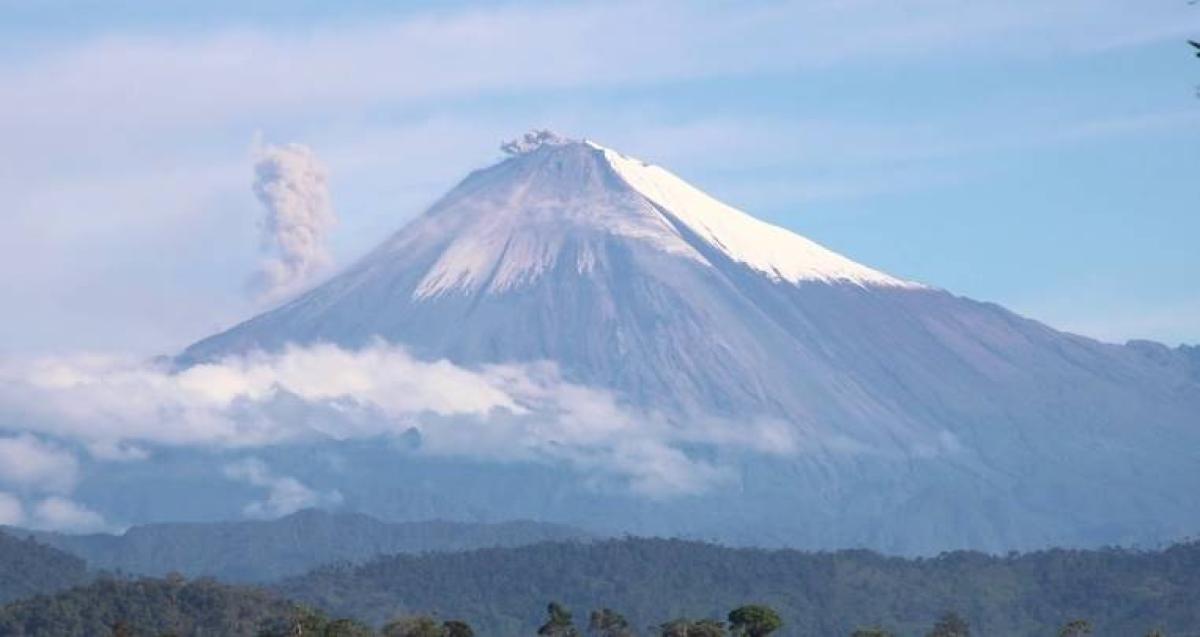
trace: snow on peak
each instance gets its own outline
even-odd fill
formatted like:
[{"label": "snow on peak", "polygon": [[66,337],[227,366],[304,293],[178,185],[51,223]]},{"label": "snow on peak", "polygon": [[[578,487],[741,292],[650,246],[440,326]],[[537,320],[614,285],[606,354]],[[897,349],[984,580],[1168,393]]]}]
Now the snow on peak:
[{"label": "snow on peak", "polygon": [[709,244],[735,261],[745,264],[775,280],[796,283],[804,281],[842,282],[863,285],[917,288],[920,284],[896,278],[858,263],[784,228],[765,222],[715,199],[663,168],[627,156],[587,140],[588,145],[602,152],[613,169],[628,185]]},{"label": "snow on peak", "polygon": [[420,245],[437,245],[439,252],[413,292],[414,298],[421,299],[456,293],[500,293],[529,285],[557,267],[571,267],[584,276],[595,271],[610,240],[616,237],[651,245],[658,251],[708,265],[704,259],[646,199],[616,177],[601,153],[581,142],[535,132],[513,143],[516,154],[503,162],[473,174],[400,235],[395,245],[409,251]]},{"label": "snow on peak", "polygon": [[537,129],[503,146],[510,159],[472,175],[391,244],[403,251],[422,245],[437,246],[438,252],[412,294],[418,300],[450,293],[499,293],[527,286],[556,268],[568,266],[587,276],[596,270],[609,239],[616,237],[652,246],[656,250],[707,267],[720,267],[712,259],[719,253],[778,282],[796,283],[811,281],[869,286],[920,287],[856,263],[792,232],[757,219],[716,200],[667,171],[587,141],[571,140]]}]

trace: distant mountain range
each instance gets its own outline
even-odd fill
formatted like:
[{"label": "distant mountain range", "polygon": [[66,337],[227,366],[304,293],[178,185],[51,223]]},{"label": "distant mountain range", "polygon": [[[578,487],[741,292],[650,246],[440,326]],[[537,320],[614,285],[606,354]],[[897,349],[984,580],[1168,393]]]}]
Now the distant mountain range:
[{"label": "distant mountain range", "polygon": [[91,569],[155,576],[178,573],[191,577],[210,576],[233,582],[262,582],[305,572],[319,565],[340,562],[361,562],[380,555],[464,550],[489,547],[511,547],[551,540],[582,539],[589,537],[585,532],[559,525],[521,521],[487,524],[436,521],[403,523],[387,523],[362,514],[332,513],[310,509],[270,521],[152,524],[132,527],[120,535],[104,534],[77,535],[7,529],[15,537],[31,537],[47,545],[41,549],[50,552],[52,547],[83,558]]},{"label": "distant mountain range", "polygon": [[[719,202],[666,170],[599,145],[541,134],[509,147],[513,157],[469,176],[423,214],[343,273],[292,301],[188,348],[176,361],[184,366],[253,350],[278,350],[289,344],[333,343],[353,350],[383,339],[428,359],[446,359],[464,366],[551,361],[570,381],[614,392],[623,405],[666,418],[686,441],[674,451],[731,467],[732,481],[697,496],[652,500],[590,486],[586,478],[498,463],[490,468],[412,457],[403,470],[438,476],[432,483],[400,479],[394,467],[363,462],[358,483],[338,486],[364,510],[399,519],[412,515],[395,503],[416,500],[437,504],[423,515],[534,518],[617,532],[714,538],[740,543],[810,547],[866,546],[897,553],[928,553],[950,548],[1023,549],[1047,546],[1152,543],[1185,537],[1200,525],[1200,359],[1195,348],[1171,349],[1156,343],[1109,344],[1058,331],[1008,310],[878,271]],[[375,495],[368,476],[390,485],[386,497]],[[749,450],[726,442],[759,437]]]},{"label": "distant mountain range", "polygon": [[51,593],[86,582],[88,578],[87,566],[85,561],[76,556],[40,543],[9,528],[8,532],[0,532],[0,604],[42,593]]}]

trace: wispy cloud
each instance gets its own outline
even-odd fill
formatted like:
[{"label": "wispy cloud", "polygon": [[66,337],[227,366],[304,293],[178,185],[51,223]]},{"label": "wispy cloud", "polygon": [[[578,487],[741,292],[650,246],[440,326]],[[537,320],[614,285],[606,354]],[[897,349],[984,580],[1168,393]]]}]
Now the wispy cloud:
[{"label": "wispy cloud", "polygon": [[320,492],[313,490],[293,477],[277,475],[271,471],[263,461],[257,458],[248,458],[224,466],[223,473],[228,478],[267,490],[264,500],[248,503],[243,510],[246,516],[254,518],[274,518],[289,514],[305,508],[338,506],[342,501],[342,496],[338,491]]},{"label": "wispy cloud", "polygon": [[76,487],[82,472],[79,459],[69,447],[29,433],[21,433],[16,435],[0,435],[0,486],[8,490],[0,490],[0,525],[25,525],[43,529],[75,531],[95,531],[109,528],[102,515],[76,502],[69,497]]},{"label": "wispy cloud", "polygon": [[957,58],[1036,56],[1171,38],[1184,31],[1179,20],[1185,9],[1152,5],[1133,10],[1118,0],[1095,1],[962,3],[936,0],[900,4],[875,0],[850,2],[740,3],[713,7],[679,2],[631,2],[501,6],[291,32],[233,28],[186,37],[106,36],[63,51],[0,67],[0,79],[11,97],[0,108],[5,129],[47,132],[48,128],[99,119],[120,132],[131,128],[143,134],[164,127],[210,126],[213,121],[279,119],[327,110],[356,109],[429,98],[579,86],[632,85],[661,80],[781,71],[853,63],[889,65],[953,52]]},{"label": "wispy cloud", "polygon": [[78,464],[72,452],[27,433],[11,436],[0,436],[0,483],[23,491],[60,493],[70,491],[75,485],[78,475]]},{"label": "wispy cloud", "polygon": [[25,523],[25,514],[23,505],[20,499],[13,495],[5,492],[0,492],[0,525],[9,525],[13,526]]},{"label": "wispy cloud", "polygon": [[65,497],[53,496],[37,502],[32,511],[32,526],[45,529],[75,532],[92,532],[109,530],[108,526],[101,514],[85,506]]}]

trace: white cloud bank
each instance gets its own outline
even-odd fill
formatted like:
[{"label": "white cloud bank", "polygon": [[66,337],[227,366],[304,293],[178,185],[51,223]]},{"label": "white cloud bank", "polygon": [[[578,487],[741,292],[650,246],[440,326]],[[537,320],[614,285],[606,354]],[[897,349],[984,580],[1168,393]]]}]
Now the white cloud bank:
[{"label": "white cloud bank", "polygon": [[332,262],[328,247],[328,236],[337,221],[330,198],[327,171],[311,149],[298,143],[281,146],[266,145],[258,148],[253,191],[265,210],[260,224],[262,247],[272,256],[261,263],[261,269],[250,282],[262,301],[276,301],[302,290],[328,269]]},{"label": "white cloud bank", "polygon": [[[624,407],[608,392],[567,382],[551,364],[491,365],[469,369],[444,361],[420,361],[401,348],[382,343],[353,352],[330,345],[293,347],[276,354],[256,353],[174,371],[164,364],[96,356],[81,356],[0,361],[0,421],[20,422],[26,431],[76,444],[101,461],[137,462],[154,446],[185,446],[235,450],[330,439],[343,440],[404,435],[414,428],[420,432],[420,453],[488,460],[566,463],[583,475],[617,479],[637,493],[654,496],[698,492],[732,477],[725,467],[712,460],[697,459],[682,449],[701,443],[727,450],[785,454],[799,450],[795,428],[778,422],[692,423],[683,428],[657,415]],[[227,466],[225,475],[268,490],[267,499],[246,510],[259,517],[332,500],[298,483],[272,474],[260,463]],[[11,439],[47,457],[36,466],[50,467],[53,448],[43,449],[31,433]],[[48,468],[24,469],[21,480],[48,473]]]}]

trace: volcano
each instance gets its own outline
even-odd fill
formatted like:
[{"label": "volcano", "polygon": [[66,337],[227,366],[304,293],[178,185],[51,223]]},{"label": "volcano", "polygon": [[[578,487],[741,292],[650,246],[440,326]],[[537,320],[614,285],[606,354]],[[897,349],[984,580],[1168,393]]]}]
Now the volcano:
[{"label": "volcano", "polygon": [[[784,424],[801,444],[795,456],[740,457],[737,485],[717,493],[652,504],[600,495],[564,505],[559,498],[530,496],[519,515],[594,526],[618,514],[627,524],[615,530],[699,536],[733,541],[813,547],[866,546],[909,553],[962,547],[996,549],[1156,541],[1195,533],[1200,523],[1200,379],[1192,354],[1153,343],[1110,344],[1064,333],[1004,309],[876,270],[716,200],[668,171],[588,141],[538,134],[505,147],[510,157],[468,176],[424,213],[345,271],[288,303],[191,346],[177,358],[186,365],[254,350],[277,350],[289,344],[333,343],[352,350],[382,340],[403,345],[418,356],[464,364],[551,361],[572,382],[607,389],[626,404],[662,415],[684,429],[699,421],[730,428],[765,420]],[[488,491],[488,479],[446,487],[437,497],[453,502],[464,488]],[[530,483],[528,493],[550,493],[550,486]],[[470,506],[487,508],[488,496],[479,495]]]}]

